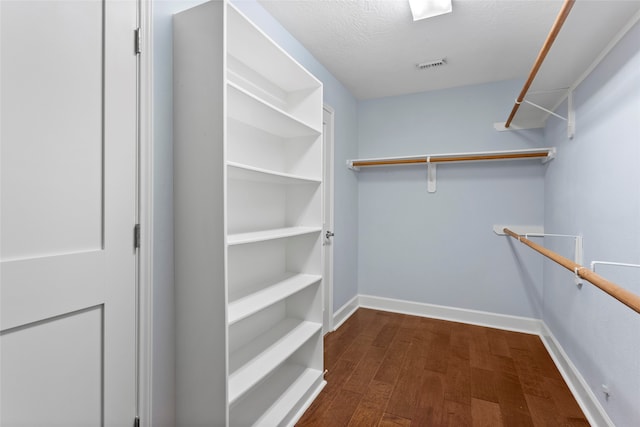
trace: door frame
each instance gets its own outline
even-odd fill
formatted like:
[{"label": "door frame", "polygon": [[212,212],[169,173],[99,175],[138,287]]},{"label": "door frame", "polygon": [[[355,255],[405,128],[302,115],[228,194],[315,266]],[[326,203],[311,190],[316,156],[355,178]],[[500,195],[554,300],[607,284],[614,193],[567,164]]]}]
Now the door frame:
[{"label": "door frame", "polygon": [[[335,110],[325,103],[323,106],[323,181],[325,181],[324,177],[328,175],[330,179],[327,186],[325,182],[323,186],[323,215],[324,223],[323,238],[325,233],[329,230],[335,233],[334,212],[334,160],[335,156],[334,147],[334,132]],[[323,289],[324,298],[323,315],[323,336],[334,330],[333,307],[333,288],[334,244],[333,242],[329,245],[323,246]],[[324,218],[328,203],[328,214],[329,218]],[[326,156],[327,151],[330,156]]]},{"label": "door frame", "polygon": [[140,426],[151,427],[153,423],[152,415],[153,379],[152,373],[153,349],[153,212],[154,201],[153,194],[154,159],[153,140],[153,92],[152,1],[138,0],[138,24],[140,39],[138,61],[138,198],[138,222],[140,226],[140,246],[138,250],[137,278],[138,284],[137,319],[137,392],[136,411],[140,421]]}]

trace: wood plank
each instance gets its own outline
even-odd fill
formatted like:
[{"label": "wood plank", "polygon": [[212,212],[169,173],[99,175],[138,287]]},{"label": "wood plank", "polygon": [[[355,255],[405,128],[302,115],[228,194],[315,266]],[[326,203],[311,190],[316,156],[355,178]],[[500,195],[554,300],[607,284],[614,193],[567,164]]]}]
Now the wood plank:
[{"label": "wood plank", "polygon": [[385,413],[379,423],[377,427],[409,427],[411,424],[411,420],[393,414]]},{"label": "wood plank", "polygon": [[515,365],[512,359],[501,356],[493,356],[495,362],[496,382],[496,390],[504,424],[510,426],[533,426],[527,403],[517,373]]},{"label": "wood plank", "polygon": [[375,381],[385,382],[392,385],[395,385],[402,369],[402,365],[410,347],[411,347],[411,342],[401,339],[393,341],[392,346],[393,350],[387,351],[384,359],[374,377]]},{"label": "wood plank", "polygon": [[495,375],[493,371],[472,367],[471,370],[471,397],[473,398],[496,403],[498,402],[496,391],[495,379]]},{"label": "wood plank", "polygon": [[353,339],[345,352],[340,356],[340,360],[347,360],[352,362],[357,363],[362,359],[371,345],[373,341],[371,337],[364,335],[359,335],[354,339]]},{"label": "wood plank", "polygon": [[459,323],[454,323],[451,329],[450,338],[450,347],[451,355],[466,360],[470,360],[470,350],[471,332],[467,325]]},{"label": "wood plank", "polygon": [[471,403],[472,427],[499,427],[503,426],[502,417],[500,407],[497,403],[473,398]]},{"label": "wood plank", "polygon": [[420,396],[412,418],[412,426],[416,427],[423,426],[438,426],[442,424],[444,409],[444,391],[445,375],[440,373],[425,370],[423,377],[423,381]]},{"label": "wood plank", "polygon": [[508,331],[502,331],[507,341],[509,348],[528,350],[530,348],[531,342],[533,335],[523,333]]},{"label": "wood plank", "polygon": [[529,348],[531,352],[531,356],[536,360],[536,363],[540,370],[540,374],[544,377],[552,378],[564,381],[563,380],[561,375],[553,360],[547,350],[542,341],[539,337],[534,337],[529,344]]},{"label": "wood plank", "polygon": [[544,385],[544,378],[541,374],[536,361],[529,351],[517,349],[512,349],[513,358],[521,385],[525,394],[546,398],[550,396],[548,391]]},{"label": "wood plank", "polygon": [[445,399],[444,408],[446,420],[443,424],[444,426],[453,427],[468,427],[472,426],[472,420],[471,405],[463,404],[459,402],[450,401]]},{"label": "wood plank", "polygon": [[586,420],[576,400],[569,390],[567,385],[563,381],[555,379],[545,378],[544,381],[546,389],[548,390],[551,397],[560,414],[568,419],[572,419],[574,423],[578,423],[581,420]]},{"label": "wood plank", "polygon": [[507,334],[503,331],[487,328],[486,332],[490,350],[492,355],[511,357],[510,349],[509,345],[507,341]]},{"label": "wood plank", "polygon": [[386,408],[387,412],[404,418],[411,419],[416,405],[419,400],[420,389],[422,384],[422,380],[424,360],[420,346],[412,343],[409,349],[403,365],[402,370]]},{"label": "wood plank", "polygon": [[376,336],[372,343],[373,346],[381,347],[386,349],[390,344],[397,333],[400,326],[399,322],[389,322],[383,326],[379,332]]},{"label": "wood plank", "polygon": [[427,349],[427,353],[425,356],[425,369],[435,372],[446,373],[448,366],[448,359],[450,355],[450,329],[446,330],[442,330],[438,332],[432,337],[430,345]]},{"label": "wood plank", "polygon": [[382,362],[387,351],[387,349],[371,345],[368,350],[342,388],[356,392],[365,393],[368,385],[373,379],[373,373],[375,373]]},{"label": "wood plank", "polygon": [[322,413],[318,420],[320,426],[344,426],[348,424],[360,402],[363,396],[361,393],[357,393],[342,389],[336,395],[328,409]]},{"label": "wood plank", "polygon": [[373,380],[369,385],[367,391],[356,408],[349,422],[349,426],[355,426],[368,427],[378,425],[383,416],[386,405],[393,389],[393,385]]},{"label": "wood plank", "polygon": [[344,361],[338,361],[332,370],[327,372],[325,376],[327,384],[316,399],[312,403],[301,418],[298,425],[318,425],[323,416],[324,412],[328,411],[333,401],[336,397],[342,386],[346,381],[355,367],[354,362]]},{"label": "wood plank", "polygon": [[529,395],[525,395],[530,412],[532,420],[535,426],[549,426],[559,424],[564,426],[563,418],[565,417],[560,416],[556,407],[552,399]]},{"label": "wood plank", "polygon": [[471,370],[469,361],[453,356],[449,360],[445,382],[445,399],[467,405],[471,405]]},{"label": "wood plank", "polygon": [[487,335],[486,328],[477,327],[473,327],[470,345],[470,363],[472,367],[489,370],[493,368],[491,356],[491,352]]}]

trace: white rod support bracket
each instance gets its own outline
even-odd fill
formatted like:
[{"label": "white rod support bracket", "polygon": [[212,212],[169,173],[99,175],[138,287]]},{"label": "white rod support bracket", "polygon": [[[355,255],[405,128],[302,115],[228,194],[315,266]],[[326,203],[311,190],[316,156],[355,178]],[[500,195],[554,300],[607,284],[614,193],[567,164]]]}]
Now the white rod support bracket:
[{"label": "white rod support bracket", "polygon": [[549,149],[548,156],[542,160],[542,163],[546,163],[554,159],[555,159],[557,152],[556,147],[553,147]]},{"label": "white rod support bracket", "polygon": [[599,264],[604,265],[609,265],[618,266],[629,267],[640,268],[640,264],[636,264],[624,263],[617,262],[597,261],[592,261],[591,264],[591,270],[595,272],[595,266]]},{"label": "white rod support bracket", "polygon": [[359,169],[361,168],[353,166],[353,161],[351,160],[347,160],[346,163],[347,167],[352,170],[357,171],[361,170]]},{"label": "white rod support bracket", "polygon": [[[574,262],[579,265],[583,265],[583,240],[582,236],[575,236],[575,243]],[[581,287],[583,282],[582,278],[579,275],[577,270],[574,279],[576,286]]]},{"label": "white rod support bracket", "polygon": [[[580,235],[551,234],[540,233],[527,233],[523,236],[528,239],[530,237],[567,237],[574,238],[575,243],[574,248],[574,262],[579,265],[583,265],[583,237]],[[583,282],[583,280],[579,275],[576,269],[574,279],[576,286],[581,287]]]},{"label": "white rod support bracket", "polygon": [[568,101],[567,99],[568,107],[567,130],[567,136],[569,139],[573,139],[575,134],[575,110],[573,104],[573,91],[570,90],[568,93]]},{"label": "white rod support bracket", "polygon": [[436,164],[432,163],[431,164],[430,157],[427,157],[427,188],[429,193],[433,193],[436,192]]},{"label": "white rod support bracket", "polygon": [[567,121],[567,118],[564,117],[546,108],[532,102],[526,99],[523,99],[523,103],[524,102],[547,113],[552,115],[562,120]]}]

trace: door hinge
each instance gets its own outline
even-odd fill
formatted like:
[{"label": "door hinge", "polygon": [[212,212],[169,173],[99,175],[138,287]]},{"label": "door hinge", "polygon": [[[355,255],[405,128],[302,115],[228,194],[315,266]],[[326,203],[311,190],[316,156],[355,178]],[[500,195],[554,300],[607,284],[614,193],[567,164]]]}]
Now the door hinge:
[{"label": "door hinge", "polygon": [[136,55],[141,54],[141,32],[139,27],[134,30],[134,52]]},{"label": "door hinge", "polygon": [[134,419],[134,421],[133,426],[135,427],[139,427],[140,425],[140,420],[138,416],[137,415]]},{"label": "door hinge", "polygon": [[136,224],[134,227],[134,249],[136,249],[140,248],[140,224]]}]

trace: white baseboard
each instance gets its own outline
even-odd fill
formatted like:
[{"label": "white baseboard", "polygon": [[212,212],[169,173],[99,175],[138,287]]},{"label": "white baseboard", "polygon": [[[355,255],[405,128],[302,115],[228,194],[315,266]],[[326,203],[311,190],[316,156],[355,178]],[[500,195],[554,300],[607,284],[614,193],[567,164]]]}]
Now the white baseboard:
[{"label": "white baseboard", "polygon": [[359,295],[359,305],[360,307],[420,316],[464,323],[513,331],[539,335],[542,329],[542,324],[541,320],[537,319],[506,315],[430,304],[413,302],[366,295]]},{"label": "white baseboard", "polygon": [[580,373],[544,322],[540,336],[547,350],[585,415],[592,426],[605,427],[603,426],[615,427],[615,425],[609,417],[604,409]]},{"label": "white baseboard", "polygon": [[439,319],[538,335],[541,339],[554,362],[589,422],[592,426],[605,427],[614,427],[614,424],[582,376],[543,321],[539,319],[521,317],[415,302],[365,295],[357,295],[335,313],[334,320],[335,330],[354,313],[359,307]]},{"label": "white baseboard", "polygon": [[359,307],[359,298],[357,294],[356,296],[349,301],[334,313],[333,326],[333,330],[338,329]]}]

